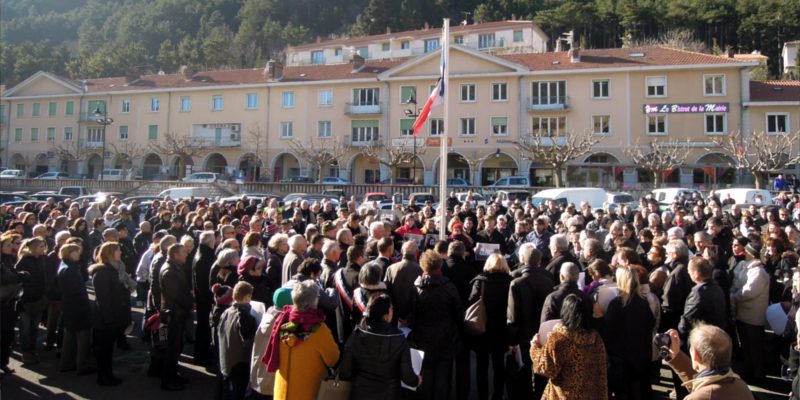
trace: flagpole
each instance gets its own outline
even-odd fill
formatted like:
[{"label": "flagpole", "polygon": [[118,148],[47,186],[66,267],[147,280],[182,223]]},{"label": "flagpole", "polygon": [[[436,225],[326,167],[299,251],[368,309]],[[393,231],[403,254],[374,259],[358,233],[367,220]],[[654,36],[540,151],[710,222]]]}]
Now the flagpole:
[{"label": "flagpole", "polygon": [[447,193],[448,148],[449,120],[449,97],[448,92],[453,93],[450,91],[449,80],[449,18],[444,18],[442,30],[443,34],[441,51],[443,52],[442,58],[444,62],[442,74],[444,93],[443,130],[441,135],[440,148],[440,166],[439,189],[440,199],[439,203],[440,219],[439,240],[445,240],[447,223],[446,219],[447,203],[448,194]]}]

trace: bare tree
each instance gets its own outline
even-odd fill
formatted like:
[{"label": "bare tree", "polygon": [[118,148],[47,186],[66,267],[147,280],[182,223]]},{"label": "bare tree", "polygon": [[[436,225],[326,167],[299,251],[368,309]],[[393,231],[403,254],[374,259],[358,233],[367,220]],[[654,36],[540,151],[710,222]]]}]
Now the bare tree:
[{"label": "bare tree", "polygon": [[73,162],[77,163],[76,167],[80,170],[80,164],[89,159],[89,157],[96,154],[101,156],[105,156],[100,153],[101,149],[87,147],[80,141],[71,140],[73,141],[68,141],[61,144],[54,145],[52,149],[53,153],[59,157],[62,161]]},{"label": "bare tree", "polygon": [[148,152],[147,148],[137,143],[129,141],[124,141],[120,143],[111,143],[109,144],[112,150],[117,156],[117,164],[123,169],[129,169]]},{"label": "bare tree", "polygon": [[797,144],[800,140],[800,131],[784,134],[769,134],[762,132],[753,132],[745,137],[740,131],[726,136],[712,138],[715,147],[705,150],[723,153],[731,159],[729,163],[731,167],[750,172],[754,177],[755,188],[761,188],[768,183],[769,173],[776,173],[792,167],[800,161],[800,154]]},{"label": "bare tree", "polygon": [[[392,142],[387,143],[381,140],[362,148],[361,153],[366,156],[389,168],[391,173],[390,182],[395,183],[397,168],[403,165],[412,164],[416,161],[413,150],[413,143],[414,137],[398,143],[401,145],[395,145],[399,142]],[[417,156],[425,155],[425,147],[418,147],[416,152]]]},{"label": "bare tree", "polygon": [[670,142],[653,140],[647,146],[642,146],[638,143],[634,146],[623,149],[623,152],[633,165],[652,173],[654,185],[658,189],[662,184],[664,172],[683,165],[688,155],[687,146],[677,142]]},{"label": "bare tree", "polygon": [[324,176],[326,168],[334,164],[338,164],[340,160],[346,156],[350,148],[340,136],[335,137],[317,138],[311,136],[305,142],[295,139],[288,142],[289,148],[296,154],[316,169],[319,182]]},{"label": "bare tree", "polygon": [[519,148],[523,158],[535,162],[547,165],[553,168],[555,186],[559,187],[563,186],[563,171],[567,163],[590,152],[593,146],[600,141],[599,137],[587,131],[580,134],[570,132],[563,136],[557,136],[555,132],[545,135],[536,134],[527,136],[513,143]]},{"label": "bare tree", "polygon": [[261,174],[263,175],[265,171],[264,166],[266,163],[267,137],[258,123],[257,122],[248,128],[246,136],[247,136],[247,146],[254,151],[248,153],[243,159],[252,165],[253,170],[252,173],[254,180],[258,178],[257,173],[259,166],[261,166]]},{"label": "bare tree", "polygon": [[189,133],[183,135],[172,132],[165,132],[162,139],[150,143],[149,146],[151,150],[166,157],[173,156],[177,156],[178,164],[176,174],[180,178],[184,172],[187,163],[195,157],[208,153],[208,144],[201,139],[192,137]]}]

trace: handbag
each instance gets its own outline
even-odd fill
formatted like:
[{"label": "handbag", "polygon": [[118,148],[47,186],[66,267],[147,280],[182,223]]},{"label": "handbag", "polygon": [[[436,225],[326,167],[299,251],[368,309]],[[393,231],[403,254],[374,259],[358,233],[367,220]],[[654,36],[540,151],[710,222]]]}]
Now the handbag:
[{"label": "handbag", "polygon": [[486,331],[487,316],[486,307],[483,300],[484,296],[484,287],[481,283],[481,294],[478,300],[466,309],[464,319],[464,328],[467,333],[474,336],[483,335]]},{"label": "handbag", "polygon": [[329,372],[329,376],[322,380],[316,399],[319,400],[349,400],[352,392],[352,383],[348,381],[339,380],[338,373],[334,374]]}]

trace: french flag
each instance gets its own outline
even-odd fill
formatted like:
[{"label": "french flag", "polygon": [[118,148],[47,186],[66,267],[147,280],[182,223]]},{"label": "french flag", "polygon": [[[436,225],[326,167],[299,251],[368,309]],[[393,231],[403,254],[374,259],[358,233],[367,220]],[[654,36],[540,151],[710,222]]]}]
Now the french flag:
[{"label": "french flag", "polygon": [[441,54],[440,77],[434,89],[430,95],[416,120],[413,125],[413,135],[416,137],[428,118],[432,108],[440,105],[444,102],[445,91],[444,76],[446,64],[446,51],[442,48]]}]

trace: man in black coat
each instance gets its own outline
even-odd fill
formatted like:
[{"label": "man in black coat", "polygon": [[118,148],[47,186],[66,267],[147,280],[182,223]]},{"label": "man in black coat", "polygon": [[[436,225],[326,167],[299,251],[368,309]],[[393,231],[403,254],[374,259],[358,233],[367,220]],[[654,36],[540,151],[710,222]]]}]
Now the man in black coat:
[{"label": "man in black coat", "polygon": [[688,248],[684,242],[680,240],[672,240],[667,245],[665,251],[669,261],[667,265],[670,270],[667,280],[664,286],[664,292],[662,296],[662,314],[660,332],[670,329],[677,329],[681,317],[684,311],[686,300],[694,284],[691,279],[686,265],[688,261]]},{"label": "man in black coat", "polygon": [[695,323],[701,321],[724,329],[726,322],[726,300],[724,292],[712,277],[713,267],[709,261],[701,257],[695,257],[690,260],[687,268],[691,279],[695,284],[685,302],[684,311],[678,326],[678,330],[683,343],[687,343],[689,334]]},{"label": "man in black coat", "polygon": [[[553,290],[555,283],[551,274],[539,266],[542,255],[532,243],[525,243],[519,248],[520,268],[514,271],[508,294],[507,323],[512,346],[518,345],[522,355],[523,367],[515,378],[511,386],[510,399],[529,399],[533,398],[531,375],[532,367],[530,357],[526,357],[530,350],[530,341],[540,328],[540,320],[536,317],[541,315],[546,298]],[[537,393],[543,392],[548,379],[537,375],[534,381]]]},{"label": "man in black coat", "polygon": [[391,265],[386,271],[384,281],[387,287],[387,292],[391,295],[395,310],[394,315],[396,319],[407,320],[413,309],[413,304],[416,294],[416,290],[414,286],[414,281],[422,274],[422,270],[417,261],[418,248],[416,242],[410,241],[404,243],[402,249],[403,259],[400,261]]},{"label": "man in black coat", "polygon": [[[471,281],[477,275],[471,263],[465,259],[466,249],[463,242],[456,240],[449,244],[447,258],[442,272],[444,277],[448,278],[455,287],[458,294],[461,304],[467,304],[471,290]],[[471,350],[466,346],[462,346],[456,355],[455,371],[456,379],[456,399],[468,398],[470,386],[471,360]]]},{"label": "man in black coat", "polygon": [[213,303],[213,296],[209,289],[209,281],[210,271],[216,258],[214,248],[215,237],[213,231],[203,231],[199,237],[199,246],[192,264],[192,284],[195,296],[195,300],[197,319],[197,326],[195,336],[195,345],[194,358],[195,362],[204,363],[209,362],[212,356],[211,347],[211,333],[209,321],[209,317]]},{"label": "man in black coat", "polygon": [[583,299],[586,315],[592,315],[591,308],[591,301],[583,291],[579,289],[577,282],[579,275],[579,270],[576,263],[569,262],[561,265],[560,274],[560,279],[562,283],[555,287],[553,292],[546,296],[542,309],[540,323],[543,323],[547,321],[560,318],[561,307],[565,298],[571,294],[575,294]]},{"label": "man in black coat", "polygon": [[561,266],[566,263],[572,263],[579,265],[578,260],[573,256],[569,250],[569,242],[566,236],[562,234],[556,234],[550,237],[549,249],[552,256],[552,258],[545,268],[550,273],[556,278],[556,282],[557,284],[561,283],[560,274]]},{"label": "man in black coat", "polygon": [[178,362],[183,346],[186,322],[191,316],[191,312],[194,302],[191,292],[191,285],[186,278],[186,274],[183,269],[187,259],[187,250],[180,242],[169,246],[166,265],[160,271],[161,314],[167,314],[167,347],[161,374],[161,384],[162,390],[182,390],[186,382],[178,373]]},{"label": "man in black coat", "polygon": [[496,222],[495,217],[487,214],[484,218],[485,229],[477,233],[477,238],[476,242],[481,243],[487,243],[500,245],[499,246],[501,254],[508,254],[506,239],[496,228]]}]

